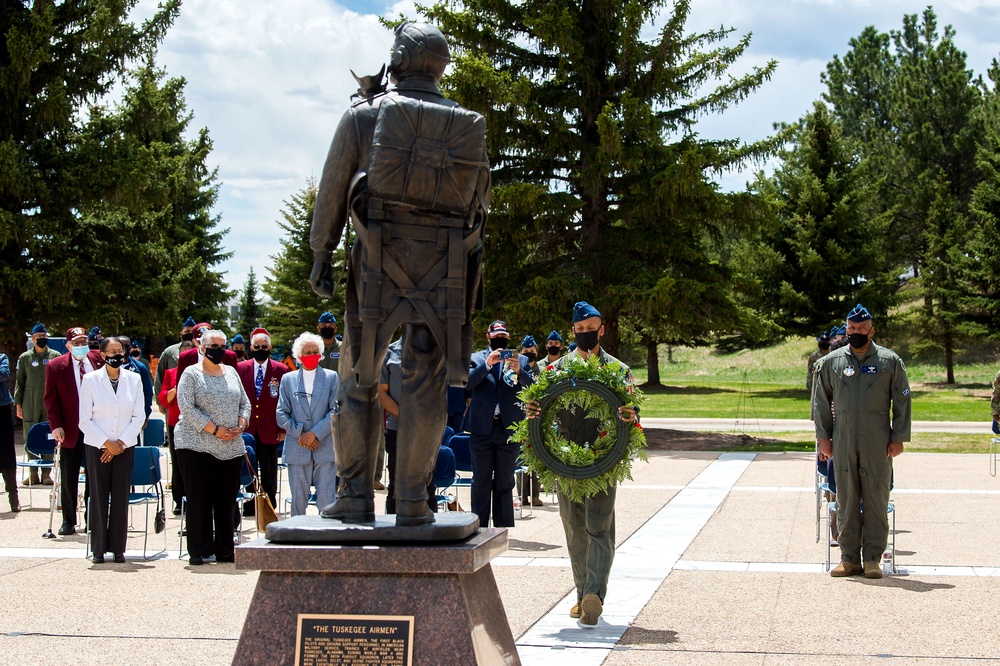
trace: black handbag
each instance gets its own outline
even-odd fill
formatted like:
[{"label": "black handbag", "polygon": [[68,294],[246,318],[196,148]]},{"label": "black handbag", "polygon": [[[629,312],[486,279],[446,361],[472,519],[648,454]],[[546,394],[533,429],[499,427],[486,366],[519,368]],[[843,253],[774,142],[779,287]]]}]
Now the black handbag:
[{"label": "black handbag", "polygon": [[[154,529],[156,534],[162,533],[165,529],[166,525],[166,521],[164,501],[164,493],[161,481],[157,481],[156,485],[158,501],[158,509],[155,515],[154,522]],[[151,458],[151,470],[155,479],[156,476]]]}]

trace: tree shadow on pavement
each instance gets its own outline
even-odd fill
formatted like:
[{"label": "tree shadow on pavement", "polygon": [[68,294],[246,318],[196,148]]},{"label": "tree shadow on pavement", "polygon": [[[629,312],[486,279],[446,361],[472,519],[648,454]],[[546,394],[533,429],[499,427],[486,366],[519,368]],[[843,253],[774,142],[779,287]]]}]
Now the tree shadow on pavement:
[{"label": "tree shadow on pavement", "polygon": [[535,552],[539,552],[550,551],[559,548],[559,546],[540,542],[526,541],[510,538],[508,541],[508,550]]}]

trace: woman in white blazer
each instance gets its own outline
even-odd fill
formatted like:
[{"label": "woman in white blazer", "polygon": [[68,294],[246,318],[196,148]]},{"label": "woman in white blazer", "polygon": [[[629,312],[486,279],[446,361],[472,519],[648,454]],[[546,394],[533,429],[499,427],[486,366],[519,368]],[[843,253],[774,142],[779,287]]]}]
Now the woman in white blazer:
[{"label": "woman in white blazer", "polygon": [[104,564],[106,552],[113,552],[115,563],[124,563],[127,534],[127,514],[135,445],[145,418],[142,384],[138,373],[120,371],[126,359],[125,351],[117,338],[109,337],[102,339],[100,351],[106,363],[102,369],[84,375],[80,390],[80,429],[84,436],[86,467],[91,490],[89,517],[93,563]]}]

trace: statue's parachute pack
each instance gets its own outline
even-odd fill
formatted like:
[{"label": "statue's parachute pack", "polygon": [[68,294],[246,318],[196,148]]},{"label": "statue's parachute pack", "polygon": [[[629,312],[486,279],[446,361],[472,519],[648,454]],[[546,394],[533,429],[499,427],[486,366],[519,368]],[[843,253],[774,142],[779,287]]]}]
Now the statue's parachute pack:
[{"label": "statue's parachute pack", "polygon": [[[365,330],[353,355],[360,383],[367,385],[378,380],[373,351],[387,342],[402,323],[426,323],[446,357],[448,384],[465,385],[472,342],[471,313],[481,305],[481,258],[483,230],[488,202],[484,200],[489,168],[485,155],[485,121],[481,115],[453,104],[441,104],[390,93],[381,97],[363,196],[360,186],[352,203],[352,215],[364,252],[356,272],[357,314]],[[347,316],[354,314],[349,301]]]}]

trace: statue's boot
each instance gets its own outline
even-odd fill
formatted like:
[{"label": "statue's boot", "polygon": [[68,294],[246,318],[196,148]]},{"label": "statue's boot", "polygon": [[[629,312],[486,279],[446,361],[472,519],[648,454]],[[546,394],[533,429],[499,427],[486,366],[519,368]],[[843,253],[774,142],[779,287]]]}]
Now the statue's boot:
[{"label": "statue's boot", "polygon": [[428,505],[426,500],[415,501],[397,500],[396,526],[418,526],[433,523],[435,519],[433,514]]},{"label": "statue's boot", "polygon": [[346,523],[375,523],[375,516],[374,499],[355,497],[341,497],[322,509],[321,516],[325,518],[338,519]]}]

